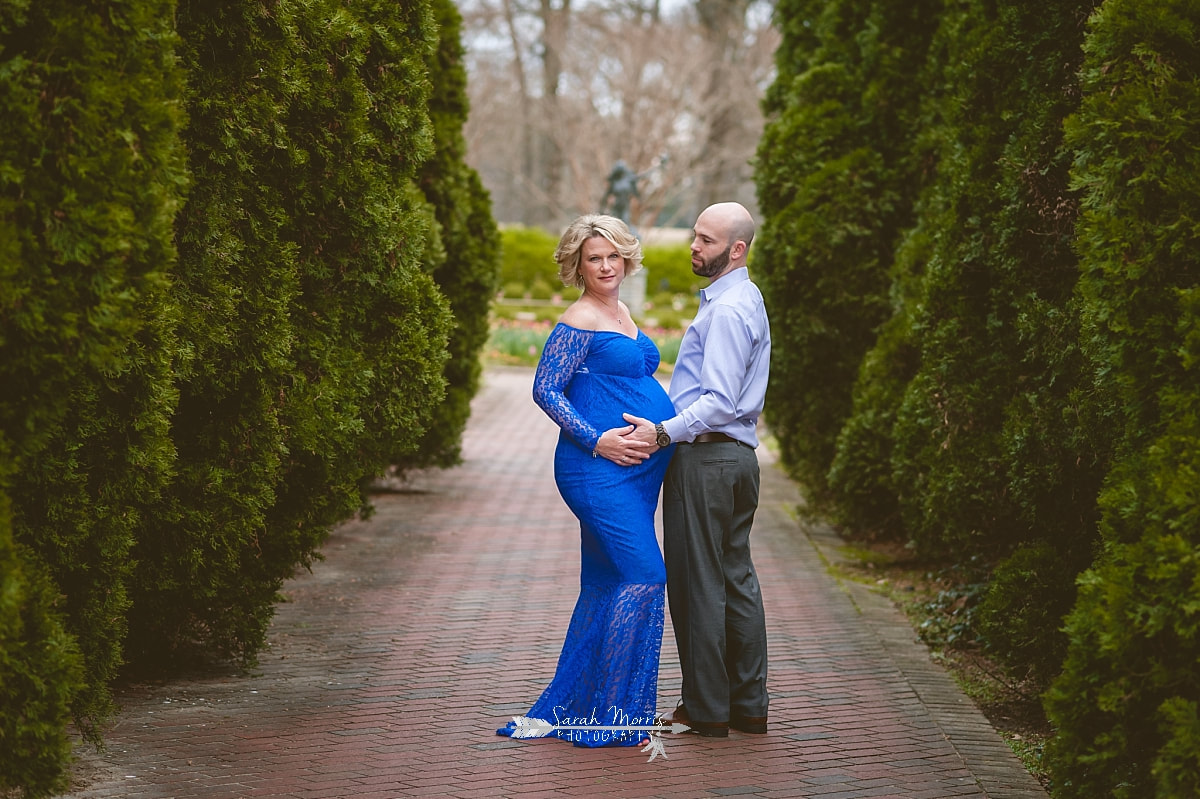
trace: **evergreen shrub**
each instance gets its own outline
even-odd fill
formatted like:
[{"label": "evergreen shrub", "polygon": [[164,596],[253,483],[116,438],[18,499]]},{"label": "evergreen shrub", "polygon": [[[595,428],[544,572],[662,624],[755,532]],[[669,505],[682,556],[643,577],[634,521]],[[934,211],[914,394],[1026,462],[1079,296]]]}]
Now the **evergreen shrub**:
[{"label": "evergreen shrub", "polygon": [[[179,140],[181,75],[174,59],[173,1],[156,0],[90,5],[50,0],[34,3],[5,3],[0,9],[0,303],[0,427],[9,442],[12,461],[6,489],[11,500],[12,535],[25,554],[27,589],[39,608],[54,596],[53,606],[83,659],[82,684],[66,669],[48,668],[27,685],[48,701],[67,697],[82,734],[97,741],[96,725],[112,710],[109,687],[122,664],[135,536],[144,511],[168,481],[174,455],[168,431],[175,398],[172,372],[177,317],[166,280],[175,255],[171,227],[187,179]],[[28,617],[27,632],[50,628]],[[0,759],[17,756],[6,746],[0,746]]]},{"label": "evergreen shrub", "polygon": [[759,146],[756,177],[763,222],[753,258],[776,333],[766,415],[779,441],[783,464],[804,484],[809,501],[819,506],[828,502],[827,474],[835,455],[838,432],[852,411],[851,396],[862,358],[875,341],[879,326],[890,316],[889,268],[897,241],[909,223],[919,174],[908,157],[921,97],[915,75],[921,74],[939,3],[925,2],[904,5],[856,0],[819,4],[793,0],[778,5],[778,17],[808,19],[810,28],[795,33],[812,48],[805,58],[787,39],[777,55],[778,75],[764,102],[770,118]]},{"label": "evergreen shrub", "polygon": [[[938,215],[930,232],[934,245],[924,271],[913,326],[919,332],[920,364],[897,411],[892,462],[905,530],[926,553],[999,557],[1038,534],[1029,521],[1045,508],[1027,510],[1014,501],[1006,422],[1029,394],[1043,397],[1050,417],[1065,411],[1042,392],[1073,376],[1040,359],[1058,356],[1034,336],[1048,327],[1030,319],[1059,311],[1069,299],[1078,271],[1070,243],[1075,206],[1067,188],[1068,157],[1061,152],[1061,122],[1079,101],[1073,89],[1084,16],[1091,0],[1071,4],[1035,5],[1012,1],[966,3],[943,20],[944,81],[949,87],[936,192],[942,195],[929,202]],[[1091,504],[1095,494],[1079,493],[1070,479],[1074,469],[1048,469],[1057,491],[1049,501]],[[1030,457],[1053,457],[1057,463],[1072,464],[1074,453],[1031,451]],[[1025,445],[1030,449],[1057,446],[1053,436]],[[1036,421],[1025,421],[1031,439],[1041,433]],[[1094,536],[1094,530],[1085,529],[1076,535]]]},{"label": "evergreen shrub", "polygon": [[1200,403],[1200,171],[1200,56],[1194,44],[1200,36],[1200,8],[1185,0],[1146,3],[1133,0],[1107,0],[1090,20],[1083,74],[1084,99],[1080,111],[1067,122],[1067,140],[1077,152],[1072,177],[1084,195],[1076,245],[1083,268],[1077,291],[1082,305],[1082,342],[1096,380],[1091,394],[1117,437],[1114,465],[1099,499],[1104,552],[1079,581],[1079,599],[1067,620],[1068,652],[1063,671],[1047,694],[1047,714],[1058,729],[1046,752],[1061,797],[1170,798],[1200,795],[1200,769],[1196,714],[1200,701]]},{"label": "evergreen shrub", "polygon": [[262,645],[282,581],[312,562],[330,526],[367,507],[367,488],[399,452],[413,450],[443,392],[449,312],[428,271],[443,257],[432,212],[413,180],[432,152],[426,71],[435,41],[433,21],[426,3],[333,2],[263,4],[229,0],[221,3],[181,2],[178,14],[184,64],[190,76],[188,145],[196,175],[195,200],[181,217],[181,296],[197,341],[182,374],[185,384],[179,415],[180,479],[142,537],[137,600],[133,615],[140,655],[149,660],[191,647],[251,662]]},{"label": "evergreen shrub", "polygon": [[288,128],[291,159],[284,183],[285,236],[295,243],[300,292],[290,312],[296,333],[297,377],[286,387],[293,401],[284,407],[284,421],[291,434],[280,495],[268,514],[268,526],[279,533],[276,569],[323,538],[326,528],[357,512],[368,512],[367,491],[399,453],[415,450],[444,394],[447,341],[452,321],[447,303],[429,273],[445,258],[434,213],[415,182],[420,169],[434,153],[434,135],[427,112],[430,95],[429,63],[437,44],[436,24],[429,3],[358,0],[352,4],[328,0],[295,5],[298,52],[303,58],[305,80],[288,95]]},{"label": "evergreen shrub", "polygon": [[74,637],[63,628],[58,592],[39,559],[12,539],[10,505],[7,494],[0,490],[0,796],[18,791],[26,797],[45,797],[65,787],[65,769],[70,757],[70,742],[66,731],[72,699],[83,687],[83,663]]},{"label": "evergreen shrub", "polygon": [[643,266],[647,275],[647,296],[664,291],[684,295],[690,299],[694,299],[701,288],[707,285],[708,281],[695,275],[691,267],[690,243],[680,243],[678,244],[656,244],[643,247]]},{"label": "evergreen shrub", "polygon": [[[139,566],[131,622],[130,655],[142,668],[194,646],[215,656],[251,658],[267,619],[277,583],[254,584],[257,576],[246,566],[263,558],[262,542],[273,539],[265,515],[276,499],[289,438],[281,417],[295,369],[295,340],[290,311],[298,293],[294,243],[281,234],[284,167],[290,147],[286,131],[287,75],[297,73],[293,41],[289,41],[287,3],[270,12],[239,2],[203,3],[184,1],[177,9],[181,61],[188,73],[186,136],[193,188],[175,226],[179,255],[173,287],[181,312],[187,343],[176,369],[181,399],[173,417],[172,435],[178,454],[175,477],[162,500],[148,515],[137,547]],[[289,572],[293,558],[267,568],[276,574]]]},{"label": "evergreen shrub", "polygon": [[[1098,564],[1080,577],[1079,600],[1065,625],[1070,644],[1062,672],[1046,696],[1047,711],[1057,730],[1047,750],[1059,797],[1113,796],[1122,799],[1177,799],[1200,795],[1200,764],[1197,760],[1195,711],[1200,699],[1200,508],[1195,496],[1200,480],[1200,403],[1192,397],[1183,422],[1170,424],[1167,432],[1137,456],[1130,457],[1113,473],[1102,497],[1106,549]],[[1193,324],[1195,343],[1200,345],[1200,325]],[[1194,348],[1191,357],[1200,358],[1200,348]]]},{"label": "evergreen shrub", "polygon": [[977,610],[978,632],[989,653],[997,658],[1019,678],[1031,678],[1035,686],[1045,686],[1059,672],[1066,650],[1066,637],[1062,631],[1063,621],[1075,600],[1073,588],[1075,578],[1080,569],[1048,540],[1023,545],[997,566],[989,578],[986,592]]},{"label": "evergreen shrub", "polygon": [[528,289],[537,280],[552,282],[556,287],[562,285],[557,276],[557,265],[553,258],[559,236],[535,227],[515,226],[506,226],[501,229],[499,279],[500,285],[518,284]]},{"label": "evergreen shrub", "polygon": [[392,464],[401,469],[417,466],[452,466],[461,460],[461,438],[469,416],[471,399],[478,390],[482,368],[479,354],[489,335],[489,308],[496,290],[500,243],[500,236],[490,209],[490,198],[479,177],[465,162],[466,145],[461,131],[468,114],[464,52],[460,37],[461,18],[452,0],[430,0],[438,26],[438,45],[429,64],[432,87],[429,110],[434,132],[434,155],[422,168],[418,181],[437,218],[445,259],[431,272],[455,319],[448,341],[448,359],[445,366],[446,396],[436,407],[424,435],[415,448],[395,453]]}]

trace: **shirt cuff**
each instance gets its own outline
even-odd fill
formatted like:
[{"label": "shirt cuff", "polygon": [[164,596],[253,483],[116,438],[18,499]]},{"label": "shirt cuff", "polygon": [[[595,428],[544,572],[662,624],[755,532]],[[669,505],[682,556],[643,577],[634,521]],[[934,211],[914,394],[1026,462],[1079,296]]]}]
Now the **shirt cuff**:
[{"label": "shirt cuff", "polygon": [[673,443],[685,443],[690,442],[693,438],[688,430],[685,420],[680,416],[676,416],[662,422],[663,427]]}]

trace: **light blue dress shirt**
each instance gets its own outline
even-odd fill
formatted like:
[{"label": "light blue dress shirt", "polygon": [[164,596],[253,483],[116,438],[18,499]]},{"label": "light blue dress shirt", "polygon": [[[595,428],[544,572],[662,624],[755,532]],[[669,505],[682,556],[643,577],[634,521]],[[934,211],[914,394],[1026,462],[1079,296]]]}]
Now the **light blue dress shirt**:
[{"label": "light blue dress shirt", "polygon": [[752,447],[757,447],[756,425],[763,408],[768,379],[771,344],[769,325],[762,295],[745,268],[737,268],[701,291],[701,304],[695,318],[683,335],[668,392],[677,414],[662,424],[673,442],[690,442],[705,431],[724,433]]}]

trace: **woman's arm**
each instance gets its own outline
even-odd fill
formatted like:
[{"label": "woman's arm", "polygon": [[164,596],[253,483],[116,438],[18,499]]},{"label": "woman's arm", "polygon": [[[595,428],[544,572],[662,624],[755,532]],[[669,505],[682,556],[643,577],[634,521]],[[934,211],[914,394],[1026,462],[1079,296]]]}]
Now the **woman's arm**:
[{"label": "woman's arm", "polygon": [[544,347],[535,375],[533,387],[533,400],[573,441],[588,450],[594,451],[602,433],[583,418],[565,395],[565,389],[587,356],[595,331],[577,329],[560,323],[552,331]]}]

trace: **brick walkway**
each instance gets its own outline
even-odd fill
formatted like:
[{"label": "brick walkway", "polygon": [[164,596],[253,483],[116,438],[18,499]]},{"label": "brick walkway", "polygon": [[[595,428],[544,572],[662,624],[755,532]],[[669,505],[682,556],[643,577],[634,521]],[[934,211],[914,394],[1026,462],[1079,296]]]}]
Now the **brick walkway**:
[{"label": "brick walkway", "polygon": [[[585,750],[554,740],[515,741],[493,735],[497,725],[528,708],[552,674],[578,588],[578,527],[554,489],[551,464],[556,428],[530,401],[531,370],[497,369],[487,372],[464,443],[465,464],[455,470],[426,473],[377,497],[373,519],[343,525],[327,542],[325,560],[287,585],[259,668],[253,674],[221,673],[125,689],[118,698],[123,709],[106,735],[105,752],[82,749],[73,799],[108,797],[294,797],[301,799],[428,797],[821,797],[1046,797],[983,718],[915,641],[904,618],[868,589],[833,579],[822,562],[837,545],[828,534],[800,529],[790,512],[799,496],[776,467],[764,468],[762,501],[753,539],[768,614],[770,733],[759,737],[733,732],[723,741],[688,735],[665,736],[665,755],[650,762],[638,748]],[[675,706],[680,673],[668,617],[660,681],[659,710]]]}]

